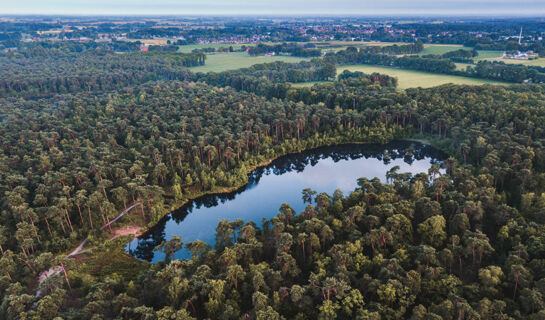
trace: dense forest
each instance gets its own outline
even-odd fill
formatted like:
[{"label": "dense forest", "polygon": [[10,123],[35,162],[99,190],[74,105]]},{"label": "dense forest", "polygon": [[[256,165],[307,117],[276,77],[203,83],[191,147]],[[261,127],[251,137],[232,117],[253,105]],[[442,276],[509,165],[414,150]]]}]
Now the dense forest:
[{"label": "dense forest", "polygon": [[27,58],[22,52],[9,53],[0,57],[0,96],[29,97],[49,96],[54,94],[73,93],[86,91],[93,92],[110,91],[153,80],[185,80],[191,77],[186,67],[201,65],[205,63],[206,56],[201,53],[145,53],[137,52],[120,54],[110,51],[93,50],[82,53],[63,53],[57,52],[53,54],[34,55]]},{"label": "dense forest", "polygon": [[[453,63],[449,57],[431,58],[396,55],[422,52],[418,44],[363,50],[352,48],[308,62],[263,64],[224,73],[191,73],[185,67],[205,63],[203,53],[182,54],[163,51],[115,54],[107,50],[90,48],[78,53],[47,48],[41,53],[10,52],[1,56],[0,135],[0,317],[8,319],[254,319],[545,319],[545,86],[536,84],[470,86],[448,85],[426,89],[396,90],[397,80],[386,75],[345,72],[335,79],[335,65],[380,58],[401,64],[440,69]],[[302,212],[294,212],[289,203],[278,204],[278,216],[259,225],[251,221],[220,221],[214,246],[200,241],[185,243],[178,236],[159,245],[167,260],[156,265],[137,261],[122,251],[129,236],[111,239],[117,225],[130,222],[149,228],[180,203],[206,193],[228,191],[246,184],[250,170],[284,154],[344,143],[380,143],[409,138],[423,139],[450,156],[443,164],[417,176],[391,169],[384,184],[375,178],[353,176],[359,186],[349,194],[326,194],[305,188],[300,195],[308,205]],[[294,87],[287,82],[335,80],[306,88]],[[174,253],[184,247],[193,253],[190,260],[176,260]],[[79,255],[68,254],[81,242],[87,248]],[[479,63],[472,72],[494,73]],[[453,58],[469,55],[460,51]],[[130,213],[117,220],[121,211]]]},{"label": "dense forest", "polygon": [[[195,74],[188,71],[187,67],[203,65],[207,57],[203,52],[187,53],[172,52],[168,49],[157,50],[152,48],[169,48],[170,46],[149,46],[150,52],[128,52],[120,53],[104,47],[97,47],[88,44],[75,50],[73,44],[61,45],[50,45],[45,42],[41,45],[32,44],[19,51],[0,54],[1,75],[0,92],[3,96],[17,96],[26,98],[51,96],[57,94],[83,92],[101,92],[110,91],[140,84],[154,80],[177,80],[204,81],[212,85],[223,86],[228,85],[238,90],[243,89],[270,97],[284,98],[289,87],[288,83],[332,80],[335,76],[337,65],[368,64],[487,79],[518,83],[526,82],[541,83],[545,81],[545,71],[542,67],[484,61],[469,65],[465,70],[457,70],[455,62],[474,62],[470,59],[476,56],[476,51],[460,50],[449,52],[442,55],[417,55],[423,51],[423,44],[419,42],[412,44],[384,46],[370,46],[361,48],[349,47],[334,53],[329,51],[324,58],[315,58],[308,62],[292,63],[272,63],[262,64],[243,69],[217,73]],[[285,48],[285,43],[275,47]]]},{"label": "dense forest", "polygon": [[228,86],[237,90],[241,90],[258,94],[270,98],[285,98],[288,90],[292,87],[290,83],[318,81],[325,81],[335,79],[336,75],[336,69],[334,65],[327,63],[321,60],[314,60],[310,62],[289,63],[277,62],[254,65],[248,68],[217,73],[212,72],[204,74],[198,72],[193,78],[194,80],[203,81],[210,85],[219,86]]},{"label": "dense forest", "polygon": [[[41,56],[54,56],[59,54],[74,53],[80,53],[92,50],[96,50],[122,52],[134,52],[139,51],[141,43],[140,41],[129,42],[125,41],[99,42],[95,41],[79,42],[69,41],[66,42],[40,41],[34,42],[17,42],[16,44],[17,52],[26,58]],[[9,54],[14,52],[8,51]],[[5,54],[2,51],[0,54]]]}]

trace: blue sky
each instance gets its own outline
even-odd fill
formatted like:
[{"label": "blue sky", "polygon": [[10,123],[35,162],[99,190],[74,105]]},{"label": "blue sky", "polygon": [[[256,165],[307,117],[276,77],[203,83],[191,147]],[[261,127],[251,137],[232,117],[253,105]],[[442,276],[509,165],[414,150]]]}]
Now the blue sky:
[{"label": "blue sky", "polygon": [[140,14],[147,15],[167,14],[184,15],[220,14],[227,15],[250,15],[254,14],[267,15],[340,15],[348,14],[355,15],[482,15],[490,16],[509,15],[543,16],[545,12],[545,0],[379,0],[271,0],[267,1],[253,0],[198,0],[194,1],[182,0],[118,0],[0,0],[0,15],[7,14],[70,14],[89,15],[93,14],[124,15]]}]

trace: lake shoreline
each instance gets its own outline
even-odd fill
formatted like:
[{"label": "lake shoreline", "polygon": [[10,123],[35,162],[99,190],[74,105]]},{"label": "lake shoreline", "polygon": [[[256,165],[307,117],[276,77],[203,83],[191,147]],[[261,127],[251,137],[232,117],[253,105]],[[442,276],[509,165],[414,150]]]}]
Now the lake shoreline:
[{"label": "lake shoreline", "polygon": [[[249,182],[247,181],[243,184],[230,187],[222,187],[217,189],[188,194],[183,200],[175,203],[169,201],[170,199],[166,198],[167,202],[165,205],[166,213],[159,218],[155,223],[151,224],[149,222],[141,227],[136,235],[130,234],[126,234],[115,238],[115,247],[128,256],[137,261],[141,262],[150,263],[139,259],[127,253],[126,248],[130,241],[146,235],[162,220],[167,216],[178,210],[191,201],[208,196],[219,196],[235,192],[243,189],[247,187]],[[436,148],[431,142],[425,139],[413,138],[404,138],[394,139],[396,138],[383,142],[355,141],[349,141],[338,143],[325,143],[311,148],[307,148],[300,150],[282,153],[253,165],[247,168],[246,175],[250,175],[254,171],[267,166],[277,159],[287,156],[310,151],[322,148],[352,145],[379,145],[383,146],[393,142],[413,142],[418,143]],[[119,225],[115,230],[125,228],[130,222]],[[96,254],[101,254],[99,250],[94,250],[89,253]],[[110,242],[110,236],[105,241]],[[100,244],[96,249],[100,249]]]},{"label": "lake shoreline", "polygon": [[[385,145],[397,141],[401,141],[416,142],[425,145],[431,145],[430,143],[424,140],[414,139],[396,139],[383,143],[357,142],[349,142],[337,144],[328,144],[293,152],[287,152],[263,161],[248,168],[246,174],[249,175],[253,172],[261,168],[263,168],[269,165],[274,161],[283,157],[327,147],[357,145]],[[229,187],[224,187],[217,189],[190,194],[183,200],[172,205],[169,212],[160,218],[159,221],[171,213],[181,208],[190,201],[199,199],[199,198],[207,196],[222,195],[238,191],[246,187],[249,183],[248,181],[241,185]],[[144,226],[140,232],[140,235],[145,235],[156,223],[152,226]]]},{"label": "lake shoreline", "polygon": [[[153,224],[149,225],[140,232],[140,239],[145,242],[157,237],[165,227],[164,223],[169,224],[176,220],[177,224],[186,219],[187,214],[191,213],[194,207],[182,209],[192,200],[199,210],[203,204],[208,208],[214,207],[218,204],[206,205],[206,203],[222,202],[226,199],[233,201],[235,196],[246,191],[249,185],[253,185],[255,181],[259,182],[263,173],[260,169],[266,168],[276,160],[286,157],[301,154],[302,158],[287,158],[285,162],[276,163],[272,170],[276,170],[276,176],[286,173],[285,169],[293,165],[296,170],[297,174],[301,174],[304,161],[310,161],[334,157],[335,164],[339,159],[356,161],[361,158],[367,159],[372,158],[378,159],[382,162],[381,154],[388,151],[394,154],[393,161],[403,159],[406,150],[412,143],[416,143],[417,158],[412,158],[418,162],[422,160],[422,151],[431,147],[435,151],[424,151],[426,158],[437,159],[445,159],[444,154],[437,149],[432,147],[428,141],[413,139],[394,139],[386,143],[366,142],[347,142],[322,145],[298,151],[288,152],[260,162],[247,168],[246,173],[249,178],[246,183],[231,187],[226,187],[197,193],[193,193],[183,200],[171,205],[168,212]],[[254,221],[259,222],[261,218],[271,219],[270,217],[250,218],[242,211],[239,217],[245,221]],[[125,243],[125,248],[129,247],[134,249],[134,238],[130,238],[130,243]],[[372,174],[364,173],[360,175],[372,178]],[[343,192],[349,192],[354,191],[352,186]],[[369,148],[361,148],[361,155],[359,146],[369,145]],[[226,219],[234,219],[232,212]],[[295,200],[292,198],[288,197],[289,202]],[[383,165],[388,165],[385,159]],[[326,191],[333,193],[333,189]],[[412,162],[404,161],[412,165]],[[197,229],[199,224],[194,225]],[[306,162],[305,167],[310,163]],[[172,217],[166,218],[169,214]],[[342,148],[337,151],[337,147]],[[210,234],[210,230],[205,233]],[[440,155],[434,152],[440,152]]]}]

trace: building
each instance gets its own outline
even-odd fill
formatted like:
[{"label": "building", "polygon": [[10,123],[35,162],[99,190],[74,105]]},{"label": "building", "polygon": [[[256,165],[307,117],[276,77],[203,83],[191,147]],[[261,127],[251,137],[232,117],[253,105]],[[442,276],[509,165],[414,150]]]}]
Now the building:
[{"label": "building", "polygon": [[508,53],[504,52],[502,58],[505,59],[525,60],[532,59],[536,57],[536,55],[533,51],[529,51],[523,52],[517,51],[516,53],[506,54]]}]

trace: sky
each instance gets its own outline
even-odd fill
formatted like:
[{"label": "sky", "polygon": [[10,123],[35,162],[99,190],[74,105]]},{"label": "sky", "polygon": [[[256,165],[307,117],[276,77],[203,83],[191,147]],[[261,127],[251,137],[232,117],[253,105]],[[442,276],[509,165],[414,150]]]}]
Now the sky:
[{"label": "sky", "polygon": [[104,15],[467,15],[490,16],[545,16],[545,0],[379,0],[249,0],[96,0],[0,0],[0,15],[21,14]]}]

